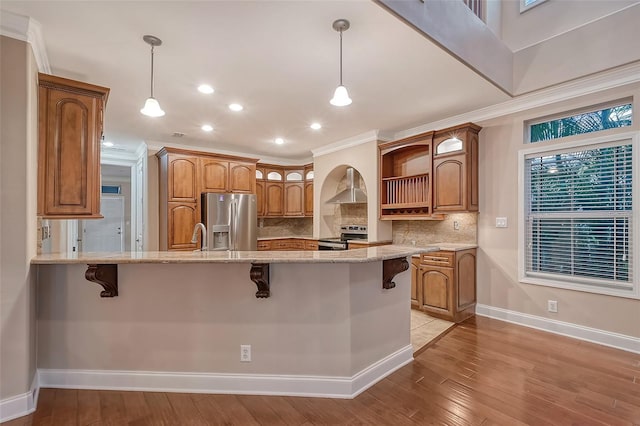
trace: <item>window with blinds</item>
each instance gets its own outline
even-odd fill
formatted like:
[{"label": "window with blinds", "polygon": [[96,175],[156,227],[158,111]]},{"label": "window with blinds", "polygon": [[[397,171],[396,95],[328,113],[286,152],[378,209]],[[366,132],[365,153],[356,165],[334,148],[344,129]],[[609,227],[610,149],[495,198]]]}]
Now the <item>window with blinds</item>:
[{"label": "window with blinds", "polygon": [[633,146],[630,140],[614,143],[528,154],[524,156],[525,225],[524,258],[525,276],[603,288],[633,290],[633,201],[632,197],[633,177]]}]

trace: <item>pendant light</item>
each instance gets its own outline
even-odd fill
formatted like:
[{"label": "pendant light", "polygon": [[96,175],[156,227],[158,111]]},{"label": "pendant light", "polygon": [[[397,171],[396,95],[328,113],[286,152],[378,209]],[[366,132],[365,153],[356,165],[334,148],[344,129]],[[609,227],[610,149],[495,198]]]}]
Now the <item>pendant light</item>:
[{"label": "pendant light", "polygon": [[162,41],[158,38],[154,36],[150,35],[144,35],[143,39],[147,44],[151,45],[151,95],[145,102],[144,107],[139,111],[143,114],[150,117],[160,117],[165,115],[165,113],[161,108],[157,100],[153,97],[154,85],[154,47],[162,45]]},{"label": "pendant light", "polygon": [[349,29],[350,25],[349,21],[345,19],[339,19],[333,22],[333,29],[340,33],[340,85],[336,89],[333,97],[330,101],[331,104],[335,106],[345,106],[350,105],[352,101],[348,94],[346,87],[342,84],[342,33],[348,29]]}]

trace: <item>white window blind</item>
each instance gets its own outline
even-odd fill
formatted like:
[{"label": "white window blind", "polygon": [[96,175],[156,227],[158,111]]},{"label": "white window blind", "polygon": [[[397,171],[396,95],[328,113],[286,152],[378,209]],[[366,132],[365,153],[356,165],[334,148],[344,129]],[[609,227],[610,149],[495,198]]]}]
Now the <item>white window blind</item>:
[{"label": "white window blind", "polygon": [[535,154],[525,155],[525,276],[530,277],[627,290],[633,289],[633,239],[632,178],[633,174],[632,147],[630,143],[613,144]]}]

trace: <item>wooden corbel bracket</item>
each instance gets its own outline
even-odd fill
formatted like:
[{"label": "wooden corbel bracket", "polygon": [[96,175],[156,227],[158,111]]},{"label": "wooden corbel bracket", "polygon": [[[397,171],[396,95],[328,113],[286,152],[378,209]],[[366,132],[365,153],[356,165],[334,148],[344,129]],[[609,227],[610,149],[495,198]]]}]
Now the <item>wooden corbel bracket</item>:
[{"label": "wooden corbel bracket", "polygon": [[113,297],[118,296],[117,264],[89,264],[84,277],[89,281],[94,282],[102,286],[104,289],[100,294],[101,297]]},{"label": "wooden corbel bracket", "polygon": [[383,280],[382,285],[383,289],[388,289],[395,288],[396,284],[392,281],[395,276],[396,275],[409,269],[409,264],[405,257],[400,258],[390,259],[383,261]]},{"label": "wooden corbel bracket", "polygon": [[270,297],[270,293],[269,268],[270,264],[266,263],[252,263],[250,271],[250,278],[257,286],[258,290],[256,293],[256,298],[266,298]]}]

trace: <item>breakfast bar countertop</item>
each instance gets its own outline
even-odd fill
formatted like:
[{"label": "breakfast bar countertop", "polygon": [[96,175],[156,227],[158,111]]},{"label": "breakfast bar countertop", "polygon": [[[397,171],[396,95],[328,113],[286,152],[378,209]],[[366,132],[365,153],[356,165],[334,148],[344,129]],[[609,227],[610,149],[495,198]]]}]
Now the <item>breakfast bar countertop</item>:
[{"label": "breakfast bar countertop", "polygon": [[31,260],[31,264],[155,264],[222,263],[358,263],[371,262],[410,256],[427,251],[436,251],[438,247],[426,248],[392,245],[387,245],[343,251],[199,251],[158,251],[136,252],[119,252],[55,253],[38,255]]}]

